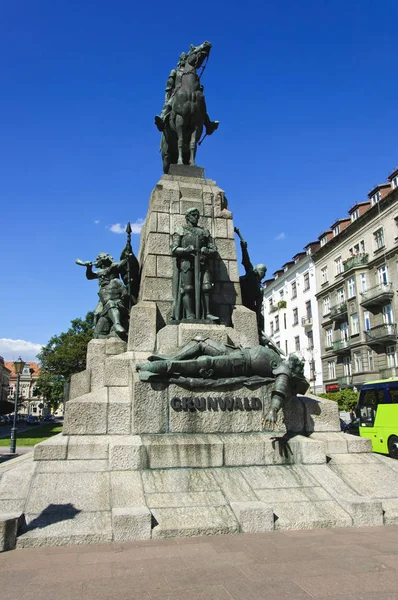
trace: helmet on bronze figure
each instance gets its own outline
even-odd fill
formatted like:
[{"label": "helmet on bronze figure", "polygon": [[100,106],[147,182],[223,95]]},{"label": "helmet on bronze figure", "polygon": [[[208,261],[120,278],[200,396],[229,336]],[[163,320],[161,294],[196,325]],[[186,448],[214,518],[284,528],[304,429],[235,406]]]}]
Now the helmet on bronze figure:
[{"label": "helmet on bronze figure", "polygon": [[183,51],[180,55],[178,63],[178,66],[184,66],[185,63],[187,58],[187,54],[184,52]]},{"label": "helmet on bronze figure", "polygon": [[263,280],[266,274],[267,269],[265,265],[261,263],[257,265],[256,265],[255,269],[254,269],[259,276],[261,281],[262,280]]},{"label": "helmet on bronze figure", "polygon": [[97,256],[95,260],[94,265],[96,268],[101,267],[101,265],[108,264],[113,262],[113,259],[111,255],[106,253],[100,252]]}]

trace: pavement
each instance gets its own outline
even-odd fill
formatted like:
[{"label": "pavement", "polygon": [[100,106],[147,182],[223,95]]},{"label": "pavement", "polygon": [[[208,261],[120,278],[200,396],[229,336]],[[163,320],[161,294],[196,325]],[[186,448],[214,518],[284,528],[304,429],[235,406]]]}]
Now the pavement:
[{"label": "pavement", "polygon": [[17,454],[10,454],[10,450],[8,445],[7,447],[0,447],[0,463],[5,462],[11,459],[13,459],[26,454],[33,451],[34,447],[35,446],[17,446],[16,453]]},{"label": "pavement", "polygon": [[0,554],[0,600],[113,600],[117,598],[124,600],[280,600],[288,599],[398,600],[398,526],[326,529],[186,538],[158,539],[125,543],[115,543],[99,545],[18,549]]}]

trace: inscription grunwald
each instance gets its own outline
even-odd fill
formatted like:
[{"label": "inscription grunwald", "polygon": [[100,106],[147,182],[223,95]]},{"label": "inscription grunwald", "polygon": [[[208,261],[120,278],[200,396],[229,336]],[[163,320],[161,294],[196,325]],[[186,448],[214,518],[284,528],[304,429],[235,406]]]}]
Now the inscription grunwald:
[{"label": "inscription grunwald", "polygon": [[260,399],[255,397],[251,398],[241,398],[229,397],[198,397],[194,398],[190,397],[173,397],[170,402],[171,408],[178,412],[183,411],[189,411],[193,412],[200,411],[232,411],[236,410],[247,411],[255,411],[262,410],[262,403]]}]

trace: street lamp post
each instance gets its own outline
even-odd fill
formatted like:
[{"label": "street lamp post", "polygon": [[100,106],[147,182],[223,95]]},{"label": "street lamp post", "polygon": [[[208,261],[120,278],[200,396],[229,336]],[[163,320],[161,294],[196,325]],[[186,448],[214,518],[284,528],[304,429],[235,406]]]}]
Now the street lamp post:
[{"label": "street lamp post", "polygon": [[313,394],[316,395],[316,364],[314,358],[312,358],[310,365],[311,365],[311,369],[313,381]]},{"label": "street lamp post", "polygon": [[16,374],[17,378],[16,383],[16,392],[14,400],[14,406],[13,425],[11,430],[10,453],[14,454],[16,453],[17,431],[17,426],[16,428],[17,420],[17,414],[18,406],[19,392],[20,376],[22,372],[25,365],[25,362],[19,357],[17,361],[14,362],[14,367]]}]

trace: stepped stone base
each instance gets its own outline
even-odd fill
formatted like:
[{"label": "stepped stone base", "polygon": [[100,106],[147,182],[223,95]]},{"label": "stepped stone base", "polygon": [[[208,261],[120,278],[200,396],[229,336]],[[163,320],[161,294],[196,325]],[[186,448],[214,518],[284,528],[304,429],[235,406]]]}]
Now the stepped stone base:
[{"label": "stepped stone base", "polygon": [[[70,460],[36,461],[27,454],[13,469],[9,463],[0,468],[0,501],[20,507],[19,515],[2,512],[0,519],[0,533],[7,531],[7,536],[1,537],[3,548],[74,544],[99,543],[115,540],[122,541],[155,537],[185,536],[329,527],[375,526],[385,524],[398,524],[398,501],[395,496],[398,485],[398,469],[391,459],[364,452],[349,452],[328,455],[320,454],[330,440],[325,433],[323,442],[309,438],[297,440],[302,449],[305,443],[316,446],[317,450],[299,458],[301,462],[293,461],[299,450],[292,448],[293,459],[289,452],[284,463],[231,467],[164,468],[136,470],[113,470],[111,458],[75,458]],[[22,500],[19,483],[22,479],[30,489]],[[352,436],[341,434],[350,444]],[[334,444],[337,436],[332,433]],[[26,522],[23,526],[22,513]],[[288,444],[293,445],[294,437]]]},{"label": "stepped stone base", "polygon": [[[309,395],[290,399],[280,416],[279,429],[272,433],[262,431],[262,419],[269,406],[271,382],[252,389],[241,386],[227,392],[222,390],[191,392],[174,385],[144,383],[138,379],[134,365],[147,359],[150,352],[164,346],[170,333],[166,331],[152,340],[152,350],[142,342],[139,350],[116,340],[94,340],[89,344],[87,370],[71,378],[71,399],[67,404],[63,433],[37,445],[33,453],[0,466],[0,548],[93,543],[162,537],[265,531],[281,529],[375,525],[398,523],[398,467],[393,461],[371,454],[370,440],[340,433],[337,404]],[[181,324],[171,326],[170,331],[183,341],[197,334],[208,334],[213,325]],[[218,398],[218,410],[190,410],[198,397],[208,400]],[[233,410],[221,409],[228,396],[243,399]],[[219,326],[217,336],[228,343],[231,328]],[[178,398],[187,409],[172,409],[172,398]],[[247,411],[256,397],[260,401],[261,409]],[[152,306],[140,306],[141,311],[153,316]]]}]

